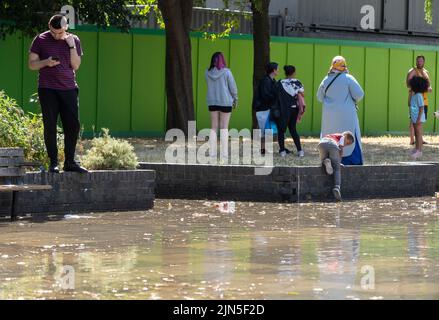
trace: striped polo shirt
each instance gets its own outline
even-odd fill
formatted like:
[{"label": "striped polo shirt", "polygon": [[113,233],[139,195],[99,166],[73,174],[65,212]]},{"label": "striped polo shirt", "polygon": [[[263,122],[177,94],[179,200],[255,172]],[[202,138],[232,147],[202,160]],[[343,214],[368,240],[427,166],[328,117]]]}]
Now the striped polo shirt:
[{"label": "striped polo shirt", "polygon": [[[59,65],[52,67],[44,67],[39,70],[39,88],[62,90],[70,90],[78,88],[75,71],[73,69],[70,64],[70,50],[69,46],[65,40],[55,40],[49,31],[42,33],[35,37],[29,51],[38,55],[41,61],[50,57],[58,57],[60,61]],[[75,35],[73,35],[78,55],[82,56],[83,54],[79,38]]]}]

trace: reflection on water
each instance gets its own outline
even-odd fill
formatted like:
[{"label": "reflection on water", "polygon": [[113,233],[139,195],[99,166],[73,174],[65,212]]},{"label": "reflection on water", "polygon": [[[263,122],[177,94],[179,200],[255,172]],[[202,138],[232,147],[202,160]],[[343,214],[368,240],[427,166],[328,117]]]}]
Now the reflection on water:
[{"label": "reflection on water", "polygon": [[171,200],[157,200],[154,210],[131,213],[95,213],[38,219],[27,218],[12,224],[6,220],[0,221],[0,299],[7,299],[241,299],[391,299],[420,298],[439,299],[439,214],[435,199],[425,199],[360,201],[343,203],[291,204],[237,203],[235,213],[220,213],[215,202]]}]

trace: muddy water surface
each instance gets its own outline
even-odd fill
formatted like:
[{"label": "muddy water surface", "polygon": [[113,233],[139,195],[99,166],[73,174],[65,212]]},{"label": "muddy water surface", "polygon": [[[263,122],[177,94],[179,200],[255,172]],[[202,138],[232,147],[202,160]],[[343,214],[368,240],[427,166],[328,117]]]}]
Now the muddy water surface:
[{"label": "muddy water surface", "polygon": [[76,215],[24,218],[14,224],[0,219],[0,299],[435,299],[439,299],[439,212],[435,198],[403,200],[382,200],[336,203],[297,204],[235,203],[235,213],[221,213],[213,201],[157,200],[153,210],[141,212],[95,213]]}]

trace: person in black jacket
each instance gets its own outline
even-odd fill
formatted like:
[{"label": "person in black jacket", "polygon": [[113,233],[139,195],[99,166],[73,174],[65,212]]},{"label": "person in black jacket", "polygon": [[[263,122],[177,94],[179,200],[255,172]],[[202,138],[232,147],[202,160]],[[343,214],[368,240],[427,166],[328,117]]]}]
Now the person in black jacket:
[{"label": "person in black jacket", "polygon": [[[270,111],[276,101],[276,94],[275,90],[276,82],[275,78],[278,74],[278,64],[274,62],[270,62],[266,67],[266,76],[260,80],[253,99],[253,109],[255,110],[259,128],[262,132],[260,137],[265,137],[265,130],[266,124],[269,119],[270,115]],[[264,139],[262,139],[261,150],[261,154],[265,154],[265,149],[264,147],[265,143]]]},{"label": "person in black jacket", "polygon": [[297,120],[300,113],[299,100],[299,95],[304,95],[304,88],[301,82],[295,78],[296,68],[290,65],[284,67],[286,79],[279,81],[276,85],[276,93],[277,99],[272,109],[272,115],[275,120],[278,130],[279,154],[284,157],[292,152],[285,147],[285,136],[286,128],[288,127],[298,152],[298,157],[303,157],[304,153],[302,149],[300,138],[296,128]]}]

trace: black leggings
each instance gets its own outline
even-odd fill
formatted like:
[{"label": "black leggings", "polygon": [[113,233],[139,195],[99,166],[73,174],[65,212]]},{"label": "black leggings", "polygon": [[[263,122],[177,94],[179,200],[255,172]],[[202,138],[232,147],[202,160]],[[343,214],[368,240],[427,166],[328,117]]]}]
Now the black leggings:
[{"label": "black leggings", "polygon": [[[287,119],[286,124],[294,141],[297,151],[302,151],[300,137],[298,133],[296,128],[297,120],[299,112],[298,108],[289,108],[288,114],[281,116]],[[280,152],[285,150],[285,136],[286,128],[282,126],[280,117],[276,122],[278,130],[278,140]]]}]

